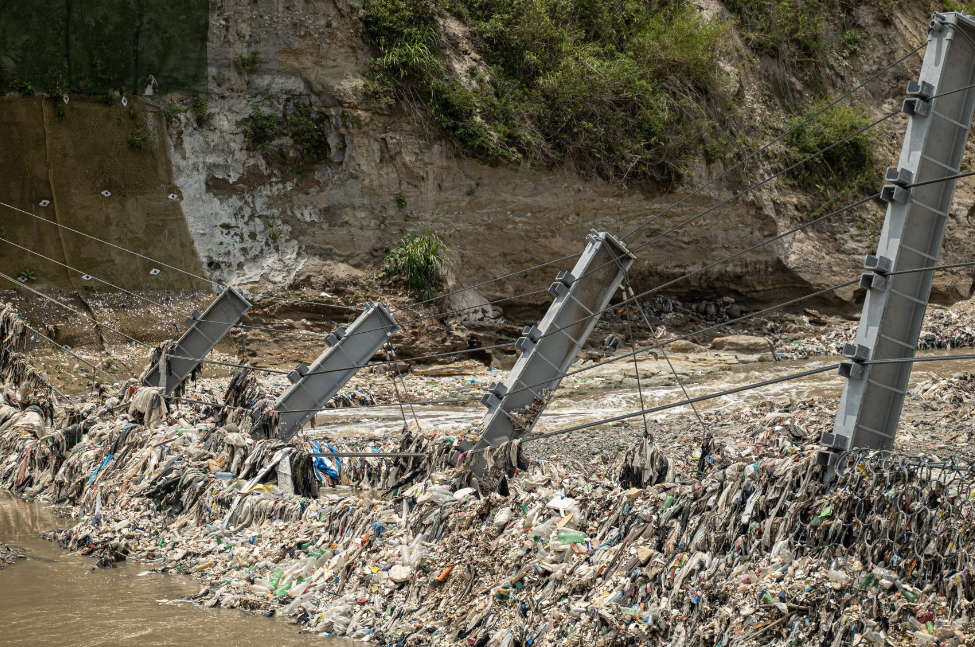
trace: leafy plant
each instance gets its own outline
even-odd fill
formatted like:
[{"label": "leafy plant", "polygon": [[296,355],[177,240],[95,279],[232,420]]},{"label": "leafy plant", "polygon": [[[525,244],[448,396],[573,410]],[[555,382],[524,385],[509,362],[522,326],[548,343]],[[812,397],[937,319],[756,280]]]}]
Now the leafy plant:
[{"label": "leafy plant", "polygon": [[59,100],[55,105],[55,115],[59,121],[64,121],[67,116],[67,111],[65,105]]},{"label": "leafy plant", "polygon": [[35,89],[31,82],[15,80],[9,82],[10,91],[24,95],[32,95],[35,93]]},{"label": "leafy plant", "polygon": [[248,55],[241,55],[232,59],[233,66],[239,73],[251,73],[255,72],[259,69],[261,60],[260,53],[255,51]]},{"label": "leafy plant", "polygon": [[37,277],[35,271],[29,268],[24,268],[17,273],[17,277],[19,281],[25,282],[32,281],[36,281]]},{"label": "leafy plant", "polygon": [[259,108],[254,108],[248,123],[245,134],[247,138],[254,147],[266,152],[269,150],[269,143],[278,127],[279,121],[278,116],[267,114],[263,114]]},{"label": "leafy plant", "polygon": [[295,107],[296,112],[288,120],[291,138],[304,155],[312,160],[317,161],[324,159],[327,153],[327,142],[325,134],[312,117],[313,111],[309,103],[298,103]]},{"label": "leafy plant", "polygon": [[403,193],[396,194],[394,199],[398,210],[404,209],[407,205],[407,199]]},{"label": "leafy plant", "polygon": [[101,294],[102,290],[101,286],[96,284],[84,284],[84,290],[89,293],[94,294]]},{"label": "leafy plant", "polygon": [[198,125],[202,127],[210,124],[216,113],[209,111],[207,98],[203,97],[197,97],[192,99],[190,105],[190,110],[196,120]]},{"label": "leafy plant", "polygon": [[423,235],[417,236],[407,233],[399,244],[393,246],[383,262],[379,276],[384,278],[403,277],[410,286],[419,291],[424,298],[429,298],[438,284],[444,279],[448,262],[448,255],[450,250],[436,234],[429,230]]},{"label": "leafy plant", "polygon": [[164,113],[167,124],[171,126],[175,123],[184,112],[182,108],[177,103],[168,103],[164,109]]},{"label": "leafy plant", "polygon": [[[876,167],[874,131],[859,132],[871,122],[869,115],[861,108],[844,105],[837,105],[825,111],[807,123],[797,128],[785,139],[789,151],[790,163],[795,163],[828,147],[833,146],[821,154],[798,166],[791,174],[807,189],[865,184],[873,185]],[[798,126],[808,115],[798,115],[792,118],[792,127]],[[812,114],[823,107],[820,103],[808,114]]]},{"label": "leafy plant", "polygon": [[145,149],[148,143],[150,136],[149,131],[145,128],[140,128],[130,131],[127,138],[127,142],[130,148],[141,151]]},{"label": "leafy plant", "polygon": [[284,231],[279,221],[270,221],[265,226],[265,230],[267,238],[272,241],[275,242],[284,236]]}]

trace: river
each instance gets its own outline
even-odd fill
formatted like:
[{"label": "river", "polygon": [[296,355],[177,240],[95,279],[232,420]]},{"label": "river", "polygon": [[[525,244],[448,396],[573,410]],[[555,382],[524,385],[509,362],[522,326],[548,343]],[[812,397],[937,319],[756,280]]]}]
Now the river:
[{"label": "river", "polygon": [[57,517],[44,505],[19,499],[8,492],[0,491],[0,540],[8,545],[28,549],[28,557],[0,571],[0,645],[31,647],[195,647],[204,644],[220,647],[348,647],[361,643],[298,633],[296,627],[283,619],[251,616],[237,610],[203,609],[186,602],[159,602],[178,600],[197,593],[204,583],[188,576],[155,574],[139,576],[148,569],[138,563],[121,564],[116,569],[95,569],[95,559],[66,553],[57,544],[41,539],[42,532],[70,524],[70,520]]}]

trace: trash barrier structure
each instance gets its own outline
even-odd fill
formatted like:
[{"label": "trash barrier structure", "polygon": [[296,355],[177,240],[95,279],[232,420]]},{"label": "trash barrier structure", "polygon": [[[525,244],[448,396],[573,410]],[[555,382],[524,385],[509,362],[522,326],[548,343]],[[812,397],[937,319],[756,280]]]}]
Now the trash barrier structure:
[{"label": "trash barrier structure", "polygon": [[[522,353],[504,383],[492,383],[481,401],[488,409],[483,420],[483,431],[474,449],[479,451],[529,433],[569,367],[598,321],[598,313],[606,308],[635,258],[618,238],[608,233],[593,231],[587,238],[586,248],[572,270],[560,272],[548,290],[556,297],[539,325],[526,327],[515,346]],[[476,452],[473,465],[474,472],[483,472],[483,451]]]},{"label": "trash barrier structure", "polygon": [[317,409],[323,407],[374,354],[399,330],[399,326],[387,308],[377,303],[368,303],[364,311],[347,330],[338,327],[325,339],[329,346],[315,361],[310,368],[301,362],[289,376],[292,384],[276,401],[274,408],[280,417],[278,436],[280,440],[288,441],[311,419]]},{"label": "trash barrier structure", "polygon": [[165,350],[143,378],[144,385],[156,387],[163,387],[165,395],[169,395],[174,391],[198,368],[205,357],[233,327],[239,325],[245,313],[250,309],[251,305],[242,294],[228,286],[210,305],[202,315],[194,310],[191,316],[186,319],[189,328],[169,350]]},{"label": "trash barrier structure", "polygon": [[910,116],[897,169],[888,169],[881,195],[888,207],[876,255],[867,256],[860,285],[868,290],[854,344],[844,346],[840,374],[846,379],[832,434],[824,432],[818,462],[832,469],[841,453],[855,448],[892,449],[913,363],[876,363],[888,359],[913,358],[933,281],[933,271],[917,271],[937,265],[956,180],[938,181],[959,173],[975,105],[975,60],[975,19],[959,13],[935,13],[930,23],[928,42],[918,82],[909,82],[902,110]]}]

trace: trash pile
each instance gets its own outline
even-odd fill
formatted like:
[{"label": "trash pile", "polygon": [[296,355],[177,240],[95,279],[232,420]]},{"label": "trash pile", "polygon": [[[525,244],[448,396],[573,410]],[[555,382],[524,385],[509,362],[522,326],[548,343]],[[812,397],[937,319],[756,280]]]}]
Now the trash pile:
[{"label": "trash pile", "polygon": [[[122,560],[135,561],[153,571],[189,573],[207,582],[195,603],[292,617],[305,631],[395,645],[463,645],[483,647],[613,644],[728,645],[967,644],[975,595],[968,550],[975,536],[975,477],[967,464],[881,454],[843,455],[838,478],[822,484],[815,461],[819,435],[830,423],[818,406],[758,407],[722,413],[721,435],[703,443],[639,440],[633,451],[582,462],[568,456],[525,462],[518,440],[494,450],[486,462],[506,477],[474,479],[457,435],[425,436],[411,428],[366,450],[425,454],[392,459],[312,456],[353,448],[296,437],[287,444],[266,437],[267,425],[249,413],[265,398],[244,367],[230,381],[222,409],[192,404],[169,409],[157,390],[122,384],[103,401],[60,408],[51,419],[28,396],[0,409],[0,487],[52,502],[78,522],[50,537],[108,567]],[[921,385],[911,397],[941,402],[968,412],[974,378],[966,375]],[[18,393],[29,383],[36,402],[44,384],[15,371],[2,391]],[[10,349],[0,352],[0,361],[15,361]]]},{"label": "trash pile", "polygon": [[3,570],[4,566],[11,564],[24,557],[24,554],[20,551],[7,546],[2,542],[0,542],[0,570]]},{"label": "trash pile", "polygon": [[[772,322],[765,323],[765,331],[776,343],[777,356],[781,359],[801,359],[815,356],[840,354],[845,343],[850,343],[855,339],[858,323],[842,321],[829,322],[813,311],[806,311],[814,316],[802,315],[793,323],[788,325]],[[951,349],[975,346],[975,327],[971,326],[972,305],[968,302],[963,302],[950,309],[930,308],[926,311],[923,326],[917,346],[918,350]]]}]

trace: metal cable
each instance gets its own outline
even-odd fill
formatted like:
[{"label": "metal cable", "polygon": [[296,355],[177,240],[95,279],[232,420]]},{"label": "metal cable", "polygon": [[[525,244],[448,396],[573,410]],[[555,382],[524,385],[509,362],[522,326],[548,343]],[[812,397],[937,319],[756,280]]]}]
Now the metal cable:
[{"label": "metal cable", "polygon": [[713,184],[744,164],[808,123],[829,109],[833,107],[878,78],[878,77],[909,58],[926,46],[926,42],[918,46],[896,61],[888,65],[836,99],[825,105],[791,128],[744,158],[737,163],[691,193],[672,204],[645,222],[621,237],[624,241],[643,228],[667,213],[687,199]]},{"label": "metal cable", "polygon": [[[142,347],[153,351],[153,347],[122,332],[109,324],[100,321],[72,307],[57,299],[44,294],[1,272],[0,277],[5,278],[16,285],[25,289],[74,313],[87,319],[97,326],[106,328]],[[434,359],[500,348],[513,347],[513,343],[465,349],[412,358],[411,361],[417,361]],[[215,365],[239,368],[238,364],[178,355],[167,355],[171,359],[180,359]],[[333,369],[310,371],[308,375],[338,372],[391,363],[390,361],[369,362],[362,366],[345,367]],[[251,366],[252,370],[261,372],[288,375],[291,371]]]},{"label": "metal cable", "polygon": [[[396,373],[402,384],[405,398],[407,403],[409,404],[410,410],[416,424],[418,433],[422,431],[419,421],[410,396],[406,382],[400,370],[398,361],[396,359],[395,348],[390,335],[388,338],[388,346]],[[408,425],[405,425],[404,431],[408,430]],[[393,379],[395,386],[395,376]]]},{"label": "metal cable", "polygon": [[[665,347],[662,345],[660,349],[663,356],[675,378],[685,398],[690,398],[689,394],[680,376],[671,361]],[[692,410],[702,429],[706,439],[710,434],[708,428],[695,405],[691,403]],[[635,299],[634,304],[639,311],[648,329],[652,330],[652,326],[640,301]],[[625,275],[626,288],[630,295],[633,296],[633,291],[629,281],[628,275]],[[637,366],[637,360],[634,354],[634,366]],[[627,304],[628,311],[631,304]],[[642,393],[641,395],[641,405],[642,403]]]},{"label": "metal cable", "polygon": [[[757,149],[735,164],[667,207],[631,231],[621,236],[624,241],[631,236],[681,204],[688,199],[718,182],[728,175],[778,142],[818,117],[824,112],[846,99],[893,68],[908,59],[927,45],[926,42],[919,45],[899,59],[879,70],[859,84],[805,118],[799,123]],[[446,298],[453,295],[538,269],[556,263],[578,257],[582,253],[577,253],[548,261],[459,289],[407,306],[398,310],[414,309],[431,302]]]},{"label": "metal cable", "polygon": [[[878,193],[836,210],[806,224],[784,233],[765,240],[747,249],[724,258],[708,266],[712,267],[717,264],[725,262],[730,259],[757,248],[778,240],[810,225],[864,203],[877,197]],[[561,332],[577,324],[599,316],[633,300],[638,300],[660,289],[658,286],[628,298],[618,303],[592,313],[565,325],[546,332],[538,338],[541,339]],[[953,180],[964,177],[975,175],[974,171],[944,177],[915,184],[905,185],[905,188],[920,186]],[[702,270],[695,270],[684,277],[697,273]],[[922,271],[929,268],[922,268],[917,271]],[[611,260],[602,266],[610,264]]]},{"label": "metal cable", "polygon": [[[216,280],[205,277],[158,260],[108,241],[51,220],[42,217],[4,202],[0,201],[0,206],[5,207],[36,219],[45,223],[50,224],[109,246],[155,264],[199,280],[225,288],[231,286]],[[293,299],[258,293],[250,293],[252,297],[296,303],[324,306],[339,309],[358,311],[356,307],[306,300]]]},{"label": "metal cable", "polygon": [[[0,236],[0,241],[32,254],[84,276],[87,276],[111,288],[133,297],[161,307],[173,314],[180,315],[177,311],[166,304],[147,296],[136,293],[116,285],[89,272],[83,271],[49,257],[27,247],[18,244]],[[237,326],[248,329],[272,333],[311,336],[323,340],[326,335],[309,331],[280,329],[243,324],[233,324],[229,322],[222,322],[201,318],[196,321],[232,326]]]},{"label": "metal cable", "polygon": [[473,285],[451,291],[444,294],[429,298],[419,302],[395,309],[400,311],[416,309],[426,304],[486,285],[497,282],[502,281],[515,276],[526,273],[557,263],[579,257],[583,254],[580,252],[554,259],[520,270],[514,271],[504,275],[480,282]]},{"label": "metal cable", "polygon": [[[398,402],[384,404],[364,405],[356,407],[338,407],[332,408],[322,407],[311,409],[289,409],[287,413],[301,413],[336,412],[350,410],[363,410],[379,408],[399,407],[404,403]],[[252,411],[252,408],[194,399],[190,398],[170,396],[166,399],[190,404],[222,409],[232,409],[242,411]],[[474,398],[465,399],[423,400],[412,402],[417,406],[427,406],[458,403],[463,404],[477,403],[481,400]]]},{"label": "metal cable", "polygon": [[21,320],[26,328],[34,332],[34,333],[50,343],[54,348],[70,355],[79,361],[89,366],[95,371],[100,372],[115,383],[121,383],[118,379],[93,364],[82,358],[67,348],[66,348],[35,328],[29,325],[22,317]]},{"label": "metal cable", "polygon": [[[694,331],[686,333],[650,346],[636,352],[647,354],[658,348],[711,331],[726,327],[738,322],[760,316],[781,308],[790,306],[805,300],[817,297],[858,283],[859,278],[831,286],[755,312],[746,314],[734,319],[716,324]],[[634,354],[632,353],[621,354],[608,359],[565,372],[561,377],[563,378],[588,371],[595,368],[628,359]],[[531,390],[548,383],[547,382],[527,386],[509,391],[509,395],[527,390]]]},{"label": "metal cable", "polygon": [[[633,366],[635,373],[639,398],[640,408],[642,409],[646,407],[642,386],[642,382],[639,371],[639,367],[635,353],[633,356]],[[633,330],[630,304],[626,304],[627,320],[627,326],[631,344],[631,348],[636,352],[636,342]],[[644,438],[648,438],[650,435],[648,420],[645,414],[643,417],[644,433]],[[674,371],[675,377],[678,377]]]},{"label": "metal cable", "polygon": [[592,422],[540,434],[531,435],[523,438],[522,443],[530,442],[606,424],[624,420],[641,415],[653,413],[743,392],[806,377],[825,372],[838,369],[840,364],[836,363],[755,383],[749,384],[671,403],[657,406]]},{"label": "metal cable", "polygon": [[[403,422],[403,430],[408,432],[408,421],[403,400],[399,392],[399,388],[395,376],[391,375],[390,376],[397,402]],[[384,353],[387,359],[390,359],[388,348],[384,348]]]}]

